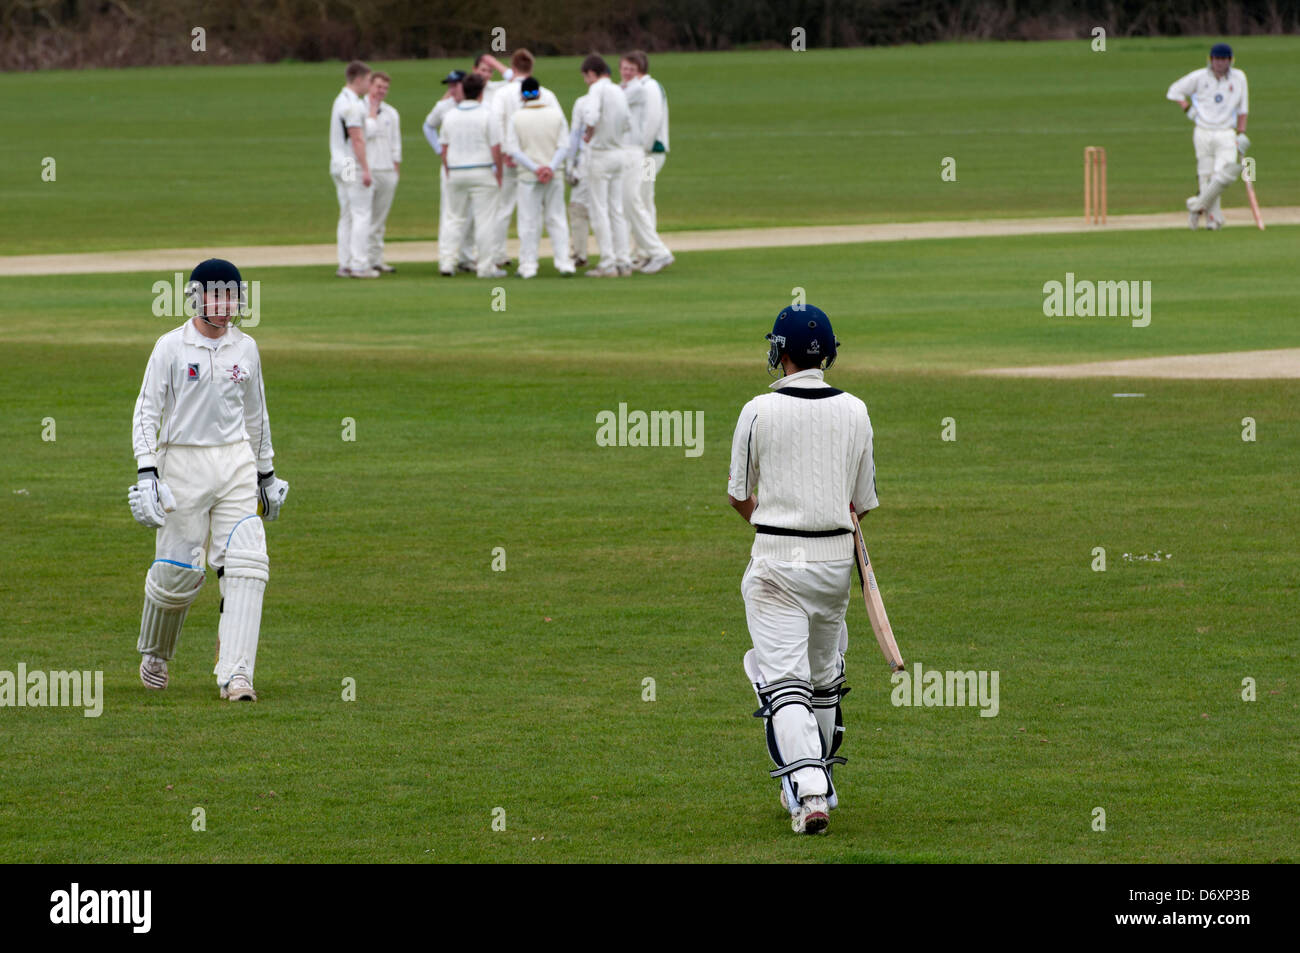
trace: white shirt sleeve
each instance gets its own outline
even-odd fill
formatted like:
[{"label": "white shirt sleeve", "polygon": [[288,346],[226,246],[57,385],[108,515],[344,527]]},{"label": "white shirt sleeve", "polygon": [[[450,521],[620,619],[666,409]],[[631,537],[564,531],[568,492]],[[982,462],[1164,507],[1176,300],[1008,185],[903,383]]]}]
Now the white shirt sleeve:
[{"label": "white shirt sleeve", "polygon": [[570,138],[568,123],[561,110],[558,110],[562,124],[558,127],[559,132],[557,136],[556,148],[550,163],[551,169],[559,169],[561,165],[569,154]]},{"label": "white shirt sleeve", "polygon": [[1202,70],[1198,69],[1187,74],[1175,81],[1169,88],[1166,94],[1166,99],[1173,101],[1190,100],[1196,89],[1198,77]]},{"label": "white shirt sleeve", "polygon": [[267,414],[260,354],[254,344],[254,351],[257,356],[253,371],[244,383],[244,394],[243,407],[245,428],[249,436],[250,445],[257,462],[258,473],[270,472],[273,468],[273,453],[268,412]]},{"label": "white shirt sleeve", "polygon": [[644,151],[648,153],[653,149],[654,143],[663,118],[664,100],[657,86],[651,87],[649,83],[642,83],[644,101],[643,118],[641,132],[641,141]]},{"label": "white shirt sleeve", "polygon": [[876,493],[873,442],[873,435],[868,418],[867,422],[868,428],[864,451],[859,463],[852,500],[855,511],[860,515],[878,507],[879,505]]},{"label": "white shirt sleeve", "polygon": [[1248,90],[1248,85],[1246,75],[1242,73],[1240,74],[1241,88],[1241,96],[1240,105],[1238,109],[1238,115],[1246,115],[1249,113]]},{"label": "white shirt sleeve", "polygon": [[751,400],[742,408],[733,437],[730,467],[728,479],[728,493],[734,499],[743,501],[749,499],[756,489],[759,477],[757,463],[758,457],[755,443],[757,418],[758,414],[756,400]]},{"label": "white shirt sleeve", "polygon": [[400,115],[397,110],[390,107],[392,115],[388,130],[390,139],[391,156],[394,162],[400,163],[402,159],[401,148]]},{"label": "white shirt sleeve", "polygon": [[163,340],[159,339],[148,362],[133,414],[133,448],[138,468],[157,466],[158,434],[162,416],[170,389],[169,360]]}]

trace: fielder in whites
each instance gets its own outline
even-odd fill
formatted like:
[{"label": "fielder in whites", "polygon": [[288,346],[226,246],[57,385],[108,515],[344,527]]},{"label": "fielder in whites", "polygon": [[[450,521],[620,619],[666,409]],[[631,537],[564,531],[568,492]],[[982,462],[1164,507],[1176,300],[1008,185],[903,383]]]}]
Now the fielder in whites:
[{"label": "fielder in whites", "polygon": [[374,72],[371,76],[370,87],[363,101],[366,111],[364,125],[367,157],[372,179],[371,228],[368,245],[369,267],[383,274],[393,273],[396,269],[384,261],[384,237],[387,219],[399,180],[402,156],[399,112],[385,101],[392,80],[385,72]]},{"label": "fielder in whites", "polygon": [[1165,98],[1176,102],[1195,123],[1194,140],[1199,192],[1186,200],[1190,229],[1197,229],[1200,216],[1205,215],[1207,229],[1216,230],[1225,225],[1219,197],[1238,177],[1243,169],[1240,160],[1251,144],[1245,134],[1249,109],[1247,76],[1233,66],[1233,53],[1229,44],[1219,43],[1211,47],[1209,65],[1186,74],[1169,87]]},{"label": "fielder in whites", "polygon": [[771,384],[772,392],[755,397],[743,407],[733,438],[728,490],[729,503],[755,531],[750,562],[740,584],[753,646],[742,663],[760,703],[755,716],[764,719],[768,751],[775,765],[770,775],[780,781],[780,799],[796,833],[816,834],[828,828],[830,810],[838,805],[832,767],[846,761],[838,753],[844,732],[841,701],[846,694],[844,657],[848,640],[846,622],[855,556],[850,504],[862,517],[877,506],[871,422],[864,401],[825,383],[824,372],[835,360],[838,344],[827,315],[809,304],[781,310],[769,335],[768,372],[784,374]]},{"label": "fielder in whites", "polygon": [[[451,70],[441,83],[448,86],[448,91],[433,107],[424,122],[423,131],[426,139],[438,157],[440,185],[438,239],[443,242],[448,234],[447,215],[449,204],[447,188],[447,170],[441,160],[443,148],[439,135],[444,118],[463,98],[462,82],[468,74],[461,70]],[[456,271],[468,273],[475,272],[473,223],[471,219],[463,230]]]},{"label": "fielder in whites", "polygon": [[221,699],[257,701],[253,680],[269,561],[262,518],[276,520],[290,485],[275,475],[260,356],[254,340],[230,322],[246,308],[245,286],[234,264],[211,258],[195,267],[187,287],[187,312],[194,316],[156,341],[134,410],[132,428],[139,481],[129,489],[128,500],[133,516],[143,526],[156,530],[155,558],[146,575],[138,650],[141,654],[140,677],[147,689],[166,689],[169,679],[168,662],[173,659],[186,615],[206,579],[205,565],[216,568],[221,595],[218,656],[214,671]]},{"label": "fielder in whites", "polygon": [[353,60],[345,69],[346,84],[336,97],[331,110],[329,134],[330,174],[335,185],[339,211],[339,218],[336,233],[338,266],[337,277],[376,279],[381,272],[369,266],[373,180],[368,162],[364,130],[366,107],[363,98],[369,90],[371,71],[363,62]]},{"label": "fielder in whites", "polygon": [[535,78],[530,76],[522,81],[520,89],[521,107],[509,113],[505,154],[513,160],[518,171],[517,197],[519,242],[520,247],[518,276],[527,279],[537,275],[541,232],[544,224],[551,241],[554,266],[563,275],[572,276],[575,270],[570,254],[570,243],[564,203],[564,179],[555,172],[561,168],[569,149],[569,130],[563,112],[556,103],[548,103],[542,97],[543,88]]}]

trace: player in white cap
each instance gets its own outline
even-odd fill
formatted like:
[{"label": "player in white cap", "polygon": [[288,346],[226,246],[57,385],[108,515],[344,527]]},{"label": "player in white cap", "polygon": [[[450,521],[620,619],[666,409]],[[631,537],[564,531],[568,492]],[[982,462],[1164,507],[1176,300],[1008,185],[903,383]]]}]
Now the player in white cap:
[{"label": "player in white cap", "polygon": [[401,150],[400,115],[397,110],[385,101],[392,80],[385,72],[374,72],[364,102],[367,109],[365,124],[366,151],[372,177],[371,229],[368,247],[368,259],[370,267],[382,273],[392,273],[396,269],[384,261],[383,257],[386,222],[399,180],[402,155]]},{"label": "player in white cap", "polygon": [[231,321],[246,312],[246,287],[233,263],[211,258],[195,267],[187,287],[186,311],[194,316],[156,341],[133,414],[133,438],[139,481],[128,490],[128,501],[133,515],[140,524],[156,530],[155,558],[146,576],[138,650],[141,654],[140,677],[146,688],[165,689],[169,681],[168,662],[173,658],[186,615],[205,580],[205,565],[216,567],[222,596],[215,673],[221,699],[257,701],[253,679],[269,565],[263,521],[277,519],[290,485],[275,476],[260,354],[254,341]]},{"label": "player in white cap", "polygon": [[834,363],[838,345],[826,314],[808,304],[783,309],[769,334],[768,370],[785,374],[771,385],[773,392],[753,398],[742,409],[733,439],[728,488],[729,503],[755,531],[750,561],[741,586],[753,648],[744,656],[744,669],[760,701],[755,716],[765,719],[767,746],[781,784],[781,804],[789,811],[793,831],[813,834],[825,829],[838,800],[832,778],[832,767],[845,761],[837,753],[843,734],[844,659],[854,546],[850,505],[862,516],[877,506],[871,423],[863,401],[824,382],[824,371]]},{"label": "player in white cap", "polygon": [[1167,91],[1166,98],[1176,102],[1195,123],[1194,139],[1199,192],[1186,200],[1190,228],[1197,229],[1200,215],[1206,215],[1206,229],[1217,230],[1224,224],[1220,201],[1221,194],[1241,173],[1241,159],[1251,143],[1245,135],[1249,109],[1247,75],[1234,67],[1231,46],[1219,42],[1211,48],[1208,66],[1192,71],[1174,82]]}]

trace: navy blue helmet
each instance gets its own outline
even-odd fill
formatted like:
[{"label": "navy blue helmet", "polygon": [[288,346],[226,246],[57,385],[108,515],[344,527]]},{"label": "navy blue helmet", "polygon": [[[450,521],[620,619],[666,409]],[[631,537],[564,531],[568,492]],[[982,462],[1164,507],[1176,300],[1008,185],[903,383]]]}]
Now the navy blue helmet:
[{"label": "navy blue helmet", "polygon": [[792,305],[782,310],[775,320],[772,332],[765,336],[769,344],[768,365],[770,372],[779,368],[781,355],[787,355],[800,367],[829,369],[835,360],[839,343],[833,332],[829,319],[823,311],[811,305]]},{"label": "navy blue helmet", "polygon": [[1218,43],[1212,46],[1210,53],[1211,58],[1222,58],[1233,59],[1233,53],[1230,45],[1223,43]]},{"label": "navy blue helmet", "polygon": [[[214,258],[203,261],[194,268],[186,285],[187,305],[190,314],[198,317],[206,323],[218,327],[207,318],[220,314],[236,318],[247,309],[246,287],[236,266],[227,260]],[[212,302],[207,297],[211,295],[218,299]]]}]

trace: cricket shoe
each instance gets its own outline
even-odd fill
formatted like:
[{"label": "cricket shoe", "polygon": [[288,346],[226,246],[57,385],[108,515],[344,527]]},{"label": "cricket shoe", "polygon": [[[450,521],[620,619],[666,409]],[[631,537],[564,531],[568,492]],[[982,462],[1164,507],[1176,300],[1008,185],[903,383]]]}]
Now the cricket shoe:
[{"label": "cricket shoe", "polygon": [[220,698],[232,701],[246,701],[257,702],[257,695],[252,684],[247,677],[241,674],[235,674],[226,685],[221,687]]},{"label": "cricket shoe", "polygon": [[468,261],[466,262],[460,262],[457,266],[457,271],[469,274],[476,274],[477,270],[477,264],[473,261]]},{"label": "cricket shoe", "polygon": [[575,257],[574,262],[575,268],[586,268],[588,264],[588,259],[585,257]]},{"label": "cricket shoe", "polygon": [[616,271],[618,277],[626,277],[631,276],[633,270],[630,265],[618,265]]},{"label": "cricket shoe", "polygon": [[386,263],[381,263],[373,266],[374,270],[378,271],[382,274],[388,274],[395,273],[396,268]]},{"label": "cricket shoe", "polygon": [[[781,807],[786,814],[790,813],[789,802],[784,786],[779,789]],[[836,794],[831,793],[827,795],[827,804],[828,810],[835,810],[838,806],[838,799]]]},{"label": "cricket shoe", "polygon": [[1219,230],[1223,228],[1227,221],[1222,217],[1216,217],[1213,215],[1207,213],[1206,230]]},{"label": "cricket shoe", "polygon": [[350,271],[346,268],[340,267],[336,272],[336,277],[347,278],[351,277]]},{"label": "cricket shoe", "polygon": [[585,273],[587,277],[606,278],[619,276],[619,270],[616,266],[612,265],[601,265],[589,270]]},{"label": "cricket shoe", "polygon": [[169,679],[168,669],[166,660],[157,657],[149,654],[143,654],[139,670],[140,679],[146,688],[161,690],[167,687]]},{"label": "cricket shoe", "polygon": [[478,278],[499,278],[506,277],[508,273],[500,268],[496,268],[486,272],[482,272],[478,274]]},{"label": "cricket shoe", "polygon": [[371,268],[349,271],[349,277],[356,279],[376,279],[380,277],[380,273],[377,269]]},{"label": "cricket shoe", "polygon": [[454,277],[457,272],[449,270],[444,270],[440,269],[439,274],[444,277]]},{"label": "cricket shoe", "polygon": [[637,255],[631,259],[631,265],[634,269],[639,270],[649,263],[651,259],[648,255]]},{"label": "cricket shoe", "polygon": [[809,796],[801,799],[799,808],[791,814],[792,829],[795,833],[812,834],[817,834],[826,830],[829,822],[829,807],[825,796]]},{"label": "cricket shoe", "polygon": [[670,253],[669,255],[663,256],[649,260],[639,269],[643,274],[655,274],[674,263],[675,259]]}]

